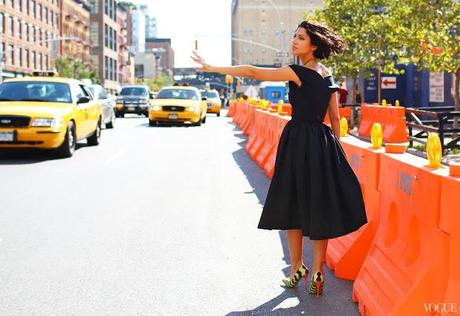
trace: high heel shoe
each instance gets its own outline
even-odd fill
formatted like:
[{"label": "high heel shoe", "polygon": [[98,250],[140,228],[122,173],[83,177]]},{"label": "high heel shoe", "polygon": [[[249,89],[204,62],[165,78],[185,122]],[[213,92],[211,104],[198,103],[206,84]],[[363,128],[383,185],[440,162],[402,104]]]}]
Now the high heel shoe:
[{"label": "high heel shoe", "polygon": [[301,266],[291,278],[282,280],[285,286],[289,288],[293,288],[297,286],[301,278],[303,277],[305,282],[305,287],[307,287],[307,278],[309,271],[307,267],[303,264]]},{"label": "high heel shoe", "polygon": [[316,294],[317,297],[322,294],[324,282],[323,276],[322,276],[321,272],[317,271],[315,275],[313,275],[311,279],[311,282],[308,293],[314,295]]}]

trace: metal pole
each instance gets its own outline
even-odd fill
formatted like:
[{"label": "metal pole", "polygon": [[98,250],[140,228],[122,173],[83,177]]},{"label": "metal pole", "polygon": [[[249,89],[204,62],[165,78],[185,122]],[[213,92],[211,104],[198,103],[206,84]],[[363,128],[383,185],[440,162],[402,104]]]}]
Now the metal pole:
[{"label": "metal pole", "polygon": [[[3,47],[0,47],[0,83],[3,82],[3,62],[4,54]],[[0,32],[0,46],[2,42],[3,44],[2,33],[4,32]],[[6,47],[6,42],[5,44],[5,49]]]}]

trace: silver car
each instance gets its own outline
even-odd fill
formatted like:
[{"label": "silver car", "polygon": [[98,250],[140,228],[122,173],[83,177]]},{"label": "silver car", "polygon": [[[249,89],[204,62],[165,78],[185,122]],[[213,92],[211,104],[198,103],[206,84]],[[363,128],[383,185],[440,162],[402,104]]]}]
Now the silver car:
[{"label": "silver car", "polygon": [[102,121],[105,125],[106,128],[113,128],[115,120],[115,105],[116,103],[115,98],[108,94],[104,87],[100,85],[96,84],[92,84],[86,86],[90,91],[94,97],[94,99],[100,102],[102,106]]}]

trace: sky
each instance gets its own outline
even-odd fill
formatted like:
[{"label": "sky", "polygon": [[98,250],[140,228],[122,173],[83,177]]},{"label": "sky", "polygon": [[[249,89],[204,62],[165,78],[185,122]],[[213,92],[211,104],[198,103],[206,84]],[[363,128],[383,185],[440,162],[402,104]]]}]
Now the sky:
[{"label": "sky", "polygon": [[136,4],[148,4],[150,15],[157,18],[158,37],[163,38],[171,38],[173,47],[175,54],[175,67],[192,67],[197,65],[190,58],[191,52],[195,46],[195,39],[198,39],[198,50],[208,63],[215,65],[231,65],[231,0],[131,0]]}]

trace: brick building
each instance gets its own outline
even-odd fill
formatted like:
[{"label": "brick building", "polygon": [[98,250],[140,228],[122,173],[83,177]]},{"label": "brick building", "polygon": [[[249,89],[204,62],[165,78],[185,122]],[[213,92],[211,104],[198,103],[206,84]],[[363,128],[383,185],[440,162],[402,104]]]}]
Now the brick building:
[{"label": "brick building", "polygon": [[45,70],[54,68],[54,61],[58,52],[58,41],[60,20],[59,5],[58,0],[0,0],[0,55],[3,59],[3,63],[0,63],[0,79],[19,76],[27,74],[32,70]]},{"label": "brick building", "polygon": [[60,35],[64,40],[59,41],[59,55],[65,57],[70,57],[73,59],[79,60],[88,65],[90,64],[89,56],[90,56],[89,34],[90,16],[90,6],[83,0],[60,0],[60,6],[61,20]]}]

